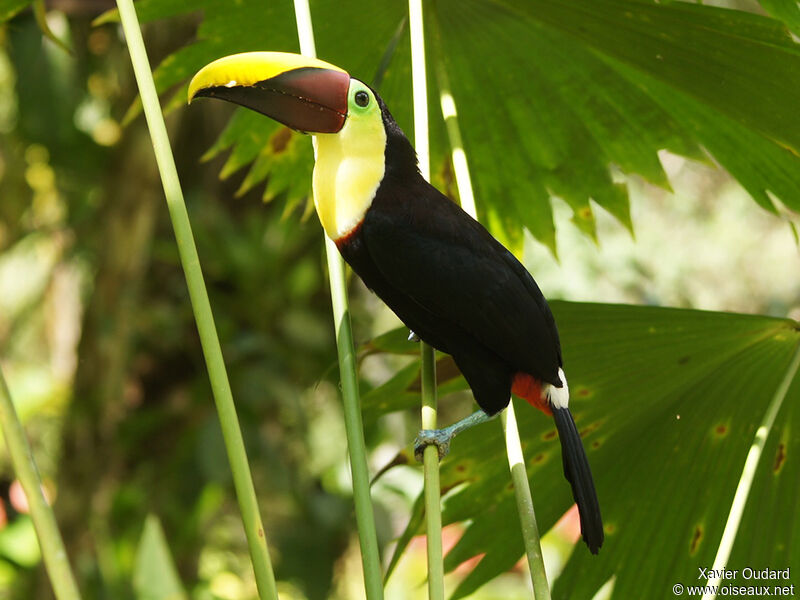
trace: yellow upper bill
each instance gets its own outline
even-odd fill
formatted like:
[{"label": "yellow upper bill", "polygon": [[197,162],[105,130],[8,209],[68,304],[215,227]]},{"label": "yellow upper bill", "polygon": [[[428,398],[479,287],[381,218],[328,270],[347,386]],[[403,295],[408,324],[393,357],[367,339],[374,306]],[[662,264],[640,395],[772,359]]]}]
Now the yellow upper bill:
[{"label": "yellow upper bill", "polygon": [[214,61],[202,68],[193,78],[190,83],[188,95],[189,103],[198,91],[206,88],[224,86],[230,87],[237,86],[248,86],[277,76],[289,70],[301,68],[320,68],[344,72],[341,68],[321,60],[292,53],[280,52],[264,52],[243,53],[227,56]]}]

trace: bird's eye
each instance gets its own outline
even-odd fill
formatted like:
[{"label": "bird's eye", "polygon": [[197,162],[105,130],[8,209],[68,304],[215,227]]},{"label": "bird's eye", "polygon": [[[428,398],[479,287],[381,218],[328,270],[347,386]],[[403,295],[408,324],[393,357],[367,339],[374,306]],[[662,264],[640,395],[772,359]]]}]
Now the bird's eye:
[{"label": "bird's eye", "polygon": [[369,103],[370,99],[368,93],[362,90],[356,93],[354,98],[357,105],[361,107],[366,107]]}]

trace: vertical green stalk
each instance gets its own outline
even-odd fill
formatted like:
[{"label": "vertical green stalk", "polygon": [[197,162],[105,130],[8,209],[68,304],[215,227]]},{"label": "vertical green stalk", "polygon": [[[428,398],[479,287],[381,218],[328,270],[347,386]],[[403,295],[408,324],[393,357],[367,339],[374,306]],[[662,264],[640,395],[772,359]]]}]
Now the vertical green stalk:
[{"label": "vertical green stalk", "polygon": [[3,374],[0,369],[0,422],[15,473],[23,488],[29,507],[31,517],[36,531],[44,562],[55,595],[58,600],[80,600],[80,594],[72,572],[54,514],[43,493],[37,467],[17,414]]},{"label": "vertical green stalk", "polygon": [[367,599],[378,600],[383,599],[383,584],[376,530],[370,492],[370,481],[367,462],[359,395],[356,362],[346,288],[343,261],[334,243],[326,235],[326,250],[338,352],[345,423],[353,486],[354,500]]},{"label": "vertical green stalk", "polygon": [[345,281],[344,263],[333,241],[326,236],[326,253],[331,289],[332,305],[337,343],[345,423],[352,478],[355,509],[362,558],[366,595],[368,600],[381,600],[383,596],[383,584],[376,530],[370,492],[370,483],[363,430],[354,347]]},{"label": "vertical green stalk", "polygon": [[[356,518],[359,536],[367,600],[381,600],[383,596],[383,584],[376,530],[370,492],[370,483],[363,430],[355,355],[346,287],[344,263],[335,244],[329,237],[325,236],[325,245],[331,290],[332,306],[337,344],[346,433],[348,442]],[[295,0],[294,4],[297,28],[301,51],[304,55],[316,57],[313,27],[308,0]]]},{"label": "vertical green stalk", "polygon": [[510,402],[506,410],[501,413],[501,420],[504,430],[509,466],[513,483],[520,522],[533,589],[536,600],[550,600],[551,596],[545,570],[540,541],[540,537],[535,515],[531,493],[523,456],[513,402]]},{"label": "vertical green stalk", "polygon": [[[426,67],[422,0],[409,0],[409,24],[411,43],[413,100],[415,145],[421,173],[426,180],[430,180],[430,167]],[[434,600],[444,600],[444,581],[439,466],[438,449],[430,444],[423,451],[424,491],[426,519],[429,599]],[[435,356],[433,348],[421,341],[422,372],[421,376],[422,390],[421,425],[423,429],[437,429],[437,410]]]},{"label": "vertical green stalk", "polygon": [[[440,501],[440,481],[438,449],[432,444],[424,448],[423,457],[425,513],[426,517],[428,584],[429,600],[444,600],[444,580],[442,530],[442,519]],[[437,428],[435,357],[434,349],[423,342],[421,345],[422,429],[433,429]]]},{"label": "vertical green stalk", "polygon": [[226,447],[260,597],[265,600],[278,600],[276,584],[249,466],[222,354],[186,208],[138,21],[132,0],[117,0],[121,20],[153,145],[193,309]]},{"label": "vertical green stalk", "polygon": [[[511,401],[508,407],[501,415],[509,465],[514,486],[516,500],[535,598],[539,600],[550,600],[550,592],[546,576],[539,535],[529,482],[527,475],[513,404]],[[440,57],[436,62],[437,82],[439,86],[441,107],[451,149],[453,165],[462,208],[472,216],[477,218],[474,196],[469,171],[458,122],[455,102],[451,93],[446,71]]]}]

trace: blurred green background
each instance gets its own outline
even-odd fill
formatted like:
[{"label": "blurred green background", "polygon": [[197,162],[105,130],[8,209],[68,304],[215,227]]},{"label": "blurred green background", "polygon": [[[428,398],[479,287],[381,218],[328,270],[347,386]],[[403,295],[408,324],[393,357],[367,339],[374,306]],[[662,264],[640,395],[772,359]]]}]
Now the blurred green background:
[{"label": "blurred green background", "polygon": [[[114,5],[106,0],[61,0],[48,4],[47,24],[73,49],[70,55],[43,37],[31,11],[23,12],[0,29],[0,357],[86,598],[144,598],[132,583],[142,550],[160,547],[158,533],[142,537],[148,513],[158,516],[181,582],[192,599],[254,599],[255,589],[210,389],[144,120],[139,116],[123,126],[123,118],[137,96],[128,55],[117,24],[92,25],[92,21]],[[336,359],[319,223],[299,205],[262,201],[260,189],[237,195],[244,173],[218,178],[225,157],[200,161],[231,115],[231,107],[211,103],[170,113],[168,125],[228,368],[282,592],[287,599],[358,598],[362,589],[337,380]],[[607,212],[596,211],[597,245],[571,221],[572,209],[560,200],[553,201],[559,260],[548,247],[526,237],[523,257],[548,297],[734,311],[800,318],[800,261],[793,227],[758,207],[724,171],[662,151],[661,156],[673,193],[620,173],[614,177],[629,184],[635,237]],[[4,447],[0,451],[0,599],[50,598],[33,531]],[[386,546],[402,531],[422,479],[416,467],[401,467],[388,473],[374,488],[380,542]],[[412,438],[419,418],[415,412],[391,414],[370,425],[366,433],[373,471],[388,463]],[[355,339],[362,343],[400,323],[359,281],[352,281]],[[200,18],[188,16],[147,25],[144,33],[153,66],[193,38]],[[424,544],[413,544],[388,586],[388,598],[424,598]],[[519,568],[493,581],[473,598],[526,598],[526,578]],[[364,388],[386,381],[402,361],[378,355],[363,361]],[[575,531],[552,536],[546,550],[553,564],[562,563]],[[442,422],[466,412],[472,399],[460,392],[444,401]],[[445,544],[457,536],[458,526],[445,530]],[[451,588],[464,573],[449,575]]]}]

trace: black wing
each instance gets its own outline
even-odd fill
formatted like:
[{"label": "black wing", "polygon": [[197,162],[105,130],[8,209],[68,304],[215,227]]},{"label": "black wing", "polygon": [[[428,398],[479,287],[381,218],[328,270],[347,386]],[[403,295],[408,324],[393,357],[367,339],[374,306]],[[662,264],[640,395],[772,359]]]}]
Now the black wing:
[{"label": "black wing", "polygon": [[443,323],[460,328],[476,341],[506,362],[512,371],[523,371],[559,386],[558,369],[561,364],[560,344],[552,313],[534,280],[516,258],[478,223],[421,178],[414,186],[393,189],[389,186],[382,186],[365,218],[362,230],[367,249],[375,265],[390,285],[402,293]]}]

